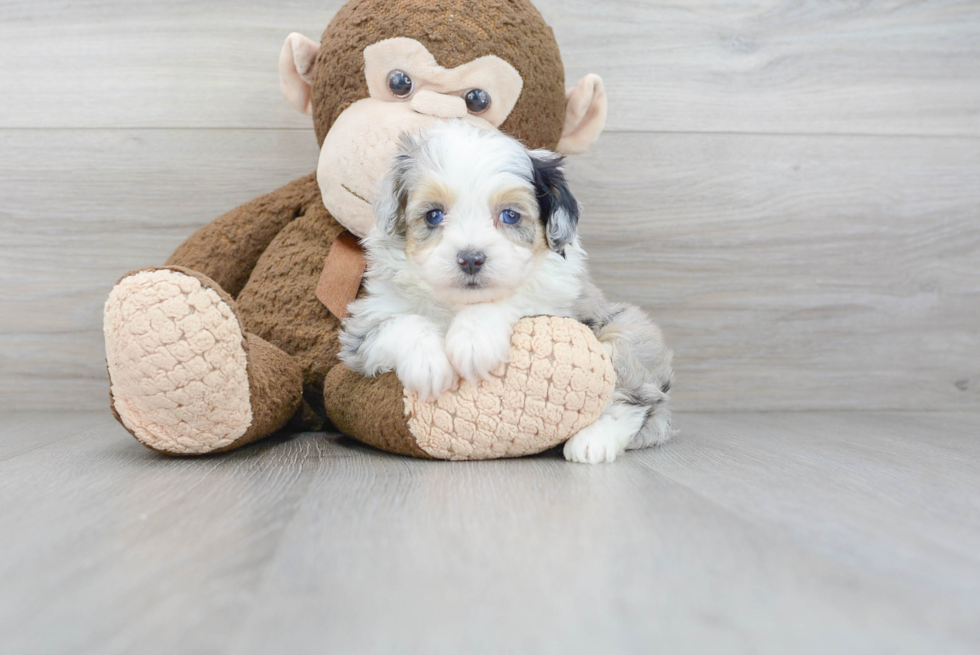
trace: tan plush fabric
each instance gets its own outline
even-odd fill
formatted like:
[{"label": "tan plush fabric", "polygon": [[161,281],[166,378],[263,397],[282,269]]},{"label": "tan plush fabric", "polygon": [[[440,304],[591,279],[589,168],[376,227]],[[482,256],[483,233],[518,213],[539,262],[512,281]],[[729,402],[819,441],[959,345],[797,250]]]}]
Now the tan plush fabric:
[{"label": "tan plush fabric", "polygon": [[293,32],[288,35],[280,54],[279,65],[281,89],[285,97],[291,106],[302,113],[311,114],[312,110],[310,95],[312,76],[312,68],[320,45],[301,34]]},{"label": "tan plush fabric", "polygon": [[[510,64],[495,55],[485,55],[451,70],[440,66],[424,45],[414,40],[402,36],[377,42],[364,50],[365,72],[368,87],[373,98],[386,98],[390,93],[387,87],[387,77],[390,72],[390,61],[401,62],[400,68],[415,80],[423,81],[424,86],[416,89],[412,98],[413,107],[421,100],[423,105],[417,107],[420,111],[449,118],[465,116],[468,111],[458,92],[478,87],[487,92],[491,99],[491,105],[479,116],[495,127],[499,127],[507,118],[515,106],[523,88],[523,81],[517,70]],[[459,100],[460,113],[454,112],[440,113],[437,107],[425,106],[425,98],[427,94],[443,100]]]},{"label": "tan plush fabric", "polygon": [[615,384],[615,376],[610,358],[589,329],[573,319],[552,317],[525,318],[515,326],[509,363],[502,365],[492,373],[492,378],[476,385],[463,381],[458,391],[441,395],[438,400],[423,402],[414,394],[405,394],[405,408],[409,426],[422,450],[435,458],[455,460],[512,457],[537,453],[562,443],[598,418],[610,400]]},{"label": "tan plush fabric", "polygon": [[356,298],[366,266],[366,261],[363,248],[357,238],[349,232],[344,232],[336,238],[327,255],[316,289],[316,296],[332,315],[343,321],[349,314],[346,307]]},{"label": "tan plush fabric", "polygon": [[523,319],[515,326],[509,363],[496,369],[493,379],[474,385],[464,382],[457,391],[444,394],[436,401],[423,402],[405,393],[393,372],[370,379],[354,373],[341,364],[328,373],[324,388],[326,409],[338,429],[370,445],[397,454],[455,460],[515,457],[537,453],[562,443],[598,417],[609,402],[616,381],[609,355],[586,326],[569,318],[539,317]]},{"label": "tan plush fabric", "polygon": [[127,428],[145,444],[154,449],[177,453],[203,452],[231,444],[245,433],[252,421],[244,337],[236,316],[215,290],[203,286],[197,278],[166,269],[141,271],[122,280],[113,290],[106,304],[104,328],[112,394],[115,408]]},{"label": "tan plush fabric", "polygon": [[584,77],[573,87],[568,90],[565,123],[565,128],[557,147],[558,151],[566,155],[575,155],[584,153],[596,142],[604,128],[607,116],[607,99],[602,79],[598,75],[590,74]]},{"label": "tan plush fabric", "polygon": [[286,354],[255,336],[244,333],[232,299],[206,277],[186,269],[151,268],[129,274],[115,286],[106,304],[104,326],[113,410],[120,422],[147,447],[171,454],[198,454],[230,449],[266,435],[282,427],[299,407],[302,371]]}]

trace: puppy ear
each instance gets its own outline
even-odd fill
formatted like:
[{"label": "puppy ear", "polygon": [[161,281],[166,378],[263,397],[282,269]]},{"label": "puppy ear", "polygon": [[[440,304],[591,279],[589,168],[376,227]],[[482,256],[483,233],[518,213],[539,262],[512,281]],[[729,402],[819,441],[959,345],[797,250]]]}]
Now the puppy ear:
[{"label": "puppy ear", "polygon": [[380,178],[374,198],[373,206],[378,230],[388,236],[399,234],[404,235],[405,230],[403,218],[408,196],[408,176],[416,163],[416,154],[419,148],[419,140],[404,132],[401,136],[399,149],[392,161],[388,171]]},{"label": "puppy ear", "polygon": [[377,230],[387,236],[394,236],[397,232],[404,210],[407,197],[400,167],[397,165],[397,161],[402,155],[395,156],[394,164],[379,180],[373,204]]},{"label": "puppy ear", "polygon": [[544,224],[549,248],[564,256],[564,247],[576,237],[579,218],[579,205],[569,189],[564,173],[562,156],[546,150],[537,150],[529,152],[533,170],[533,181],[540,211],[540,218]]}]

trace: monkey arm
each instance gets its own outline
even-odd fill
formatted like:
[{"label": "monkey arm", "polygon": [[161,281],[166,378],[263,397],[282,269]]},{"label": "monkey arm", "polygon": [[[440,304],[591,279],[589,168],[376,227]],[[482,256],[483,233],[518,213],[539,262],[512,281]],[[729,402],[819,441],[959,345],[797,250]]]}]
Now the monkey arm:
[{"label": "monkey arm", "polygon": [[319,201],[320,193],[314,173],[296,180],[270,193],[252,200],[221,216],[198,230],[178,247],[166,262],[166,266],[180,266],[204,274],[219,284],[222,289],[235,298],[249,278],[259,258],[279,232],[294,219],[303,214],[312,203]]}]

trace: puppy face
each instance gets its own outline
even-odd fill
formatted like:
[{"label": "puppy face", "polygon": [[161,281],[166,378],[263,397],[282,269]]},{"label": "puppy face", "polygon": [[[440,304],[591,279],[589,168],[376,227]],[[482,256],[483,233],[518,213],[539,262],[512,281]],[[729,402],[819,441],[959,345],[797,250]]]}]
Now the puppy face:
[{"label": "puppy face", "polygon": [[563,177],[560,157],[546,151],[527,151],[518,141],[499,133],[455,121],[432,127],[416,137],[404,136],[390,172],[381,179],[374,207],[379,231],[386,236],[389,247],[403,248],[406,259],[438,299],[453,304],[492,302],[509,296],[535,275],[535,270],[546,257],[561,255],[576,233],[579,209]]}]

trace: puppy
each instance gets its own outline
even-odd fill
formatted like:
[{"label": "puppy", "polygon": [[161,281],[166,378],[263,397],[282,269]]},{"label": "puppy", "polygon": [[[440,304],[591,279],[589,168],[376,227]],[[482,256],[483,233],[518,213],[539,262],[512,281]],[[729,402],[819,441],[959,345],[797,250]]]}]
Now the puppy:
[{"label": "puppy", "polygon": [[353,370],[368,376],[393,370],[406,388],[430,399],[454,387],[460,377],[477,382],[508,358],[513,325],[522,317],[538,315],[571,316],[589,325],[611,356],[618,380],[613,398],[598,420],[572,437],[564,446],[565,458],[578,462],[611,462],[627,448],[641,448],[664,442],[671,434],[668,398],[672,375],[670,352],[659,329],[634,305],[608,302],[588,277],[585,254],[577,234],[579,207],[564,178],[561,157],[545,150],[529,151],[509,136],[451,120],[428,129],[418,136],[404,135],[390,170],[380,181],[374,203],[377,225],[364,242],[368,264],[365,281],[367,295],[351,304],[341,337],[341,360]]}]

